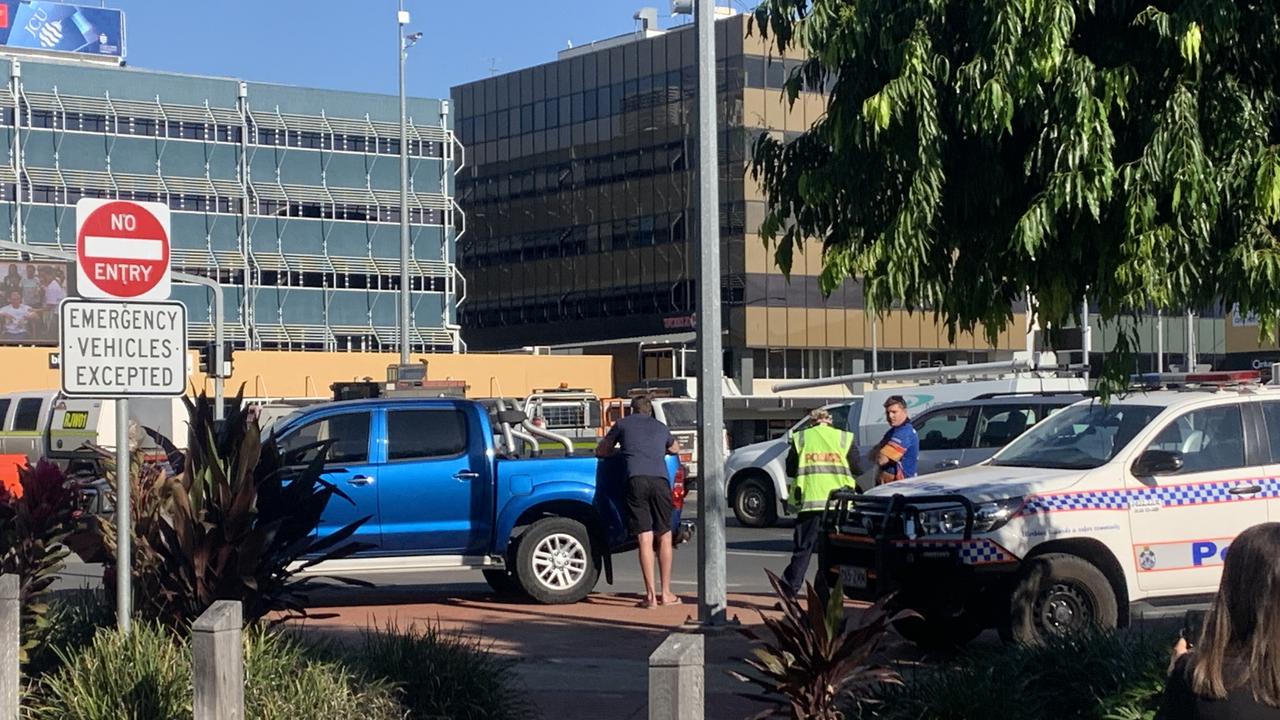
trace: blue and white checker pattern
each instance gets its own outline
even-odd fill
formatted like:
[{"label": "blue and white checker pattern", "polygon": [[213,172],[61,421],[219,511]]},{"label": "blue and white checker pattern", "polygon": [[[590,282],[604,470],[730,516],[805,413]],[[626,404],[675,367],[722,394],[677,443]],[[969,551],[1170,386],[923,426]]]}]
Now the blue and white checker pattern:
[{"label": "blue and white checker pattern", "polygon": [[1104,490],[1053,495],[1035,496],[1024,505],[1022,511],[1023,515],[1042,514],[1057,511],[1084,510],[1124,510],[1129,508],[1129,491],[1120,489],[1118,490]]},{"label": "blue and white checker pattern", "polygon": [[[1133,504],[1146,505],[1157,502],[1164,507],[1179,507],[1280,497],[1280,479],[1274,478],[1257,479],[1235,479],[1216,482],[1153,488],[1126,489],[1116,489],[1037,496],[1032,497],[1021,510],[1022,515],[1044,514],[1058,511],[1091,510],[1109,511],[1126,510]],[[1263,489],[1258,493],[1247,495],[1233,495],[1229,490],[1240,485],[1258,485]]]},{"label": "blue and white checker pattern", "polygon": [[933,541],[917,541],[910,544],[915,547],[930,548],[952,548],[959,546],[959,557],[962,563],[969,565],[979,565],[997,563],[1014,562],[1016,558],[993,541],[986,539],[976,539],[967,541],[961,540],[947,541],[943,540]]}]

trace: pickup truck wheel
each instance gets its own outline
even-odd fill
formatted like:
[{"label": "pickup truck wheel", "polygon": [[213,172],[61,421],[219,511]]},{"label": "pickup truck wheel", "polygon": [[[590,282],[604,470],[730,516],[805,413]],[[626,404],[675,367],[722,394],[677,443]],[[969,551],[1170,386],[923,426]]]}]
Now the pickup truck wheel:
[{"label": "pickup truck wheel", "polygon": [[561,604],[578,602],[587,596],[596,584],[600,570],[593,555],[589,533],[583,524],[570,518],[554,517],[540,520],[532,524],[521,537],[516,557],[515,573],[524,591],[535,601],[546,604]]},{"label": "pickup truck wheel", "polygon": [[1051,553],[1030,559],[1022,572],[1012,594],[1008,627],[1003,629],[1002,635],[1018,643],[1037,644],[1050,637],[1067,635],[1094,627],[1115,628],[1118,622],[1118,604],[1113,588],[1104,574],[1093,564],[1077,556],[1059,553]]},{"label": "pickup truck wheel", "polygon": [[751,476],[738,483],[734,491],[732,501],[735,517],[744,527],[763,528],[771,527],[777,522],[777,501],[771,481],[759,476]]}]

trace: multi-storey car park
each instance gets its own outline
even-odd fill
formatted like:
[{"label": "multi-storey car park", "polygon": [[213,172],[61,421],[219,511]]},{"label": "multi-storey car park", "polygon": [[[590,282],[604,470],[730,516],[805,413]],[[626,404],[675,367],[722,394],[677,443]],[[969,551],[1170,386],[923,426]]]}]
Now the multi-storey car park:
[{"label": "multi-storey car park", "polygon": [[[399,286],[399,110],[397,97],[263,84],[232,79],[146,71],[73,59],[0,57],[0,147],[0,239],[74,253],[75,203],[84,196],[165,202],[172,211],[173,268],[213,278],[225,287],[227,338],[243,349],[374,350],[398,348],[397,297]],[[410,343],[413,351],[452,351],[464,348],[455,317],[466,286],[456,267],[455,242],[464,224],[454,198],[454,175],[463,154],[455,139],[449,100],[408,100],[412,314]],[[172,296],[188,305],[192,343],[211,341],[210,297],[204,288],[176,284]],[[2,251],[0,260],[19,259],[19,253]]]}]

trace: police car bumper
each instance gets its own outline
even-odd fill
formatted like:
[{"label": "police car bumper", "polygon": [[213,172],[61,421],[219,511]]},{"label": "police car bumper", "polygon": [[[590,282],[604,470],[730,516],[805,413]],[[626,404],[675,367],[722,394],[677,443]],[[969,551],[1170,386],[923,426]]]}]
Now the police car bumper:
[{"label": "police car bumper", "polygon": [[[972,534],[972,510],[967,501],[953,496],[914,497],[910,503],[898,499],[848,495],[836,493],[826,511],[821,555],[830,583],[839,580],[847,596],[857,600],[874,601],[894,593],[909,599],[914,606],[922,598],[931,603],[946,602],[962,603],[977,594],[1006,588],[1019,568],[1019,559],[992,539]],[[963,533],[938,538],[917,532],[920,523],[915,521],[924,509],[950,502],[968,509],[971,514]]]}]

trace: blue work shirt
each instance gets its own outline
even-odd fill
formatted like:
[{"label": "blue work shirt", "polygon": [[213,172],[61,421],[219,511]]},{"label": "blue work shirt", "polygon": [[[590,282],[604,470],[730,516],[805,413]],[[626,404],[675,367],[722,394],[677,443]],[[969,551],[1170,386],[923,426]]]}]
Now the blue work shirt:
[{"label": "blue work shirt", "polygon": [[915,477],[918,469],[917,464],[919,448],[919,440],[918,435],[910,420],[897,427],[891,427],[885,434],[881,442],[881,446],[885,454],[894,461],[881,468],[883,472],[893,473],[899,479]]},{"label": "blue work shirt", "polygon": [[666,459],[667,450],[676,439],[665,424],[649,415],[634,413],[618,420],[604,438],[604,444],[610,448],[620,445],[620,454],[625,460],[628,477],[649,476],[663,478],[668,478]]}]

